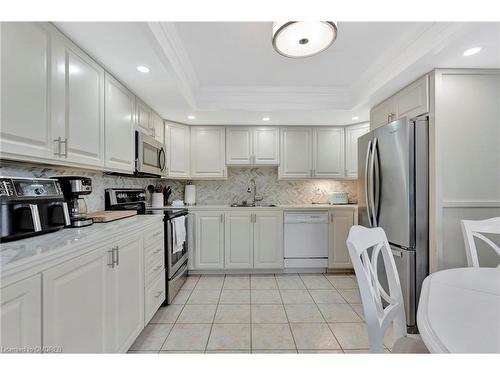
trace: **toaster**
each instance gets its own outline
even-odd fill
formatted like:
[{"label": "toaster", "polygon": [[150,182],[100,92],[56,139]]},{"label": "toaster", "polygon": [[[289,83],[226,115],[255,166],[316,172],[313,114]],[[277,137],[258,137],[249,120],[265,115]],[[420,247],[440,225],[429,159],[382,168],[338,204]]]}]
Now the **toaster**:
[{"label": "toaster", "polygon": [[346,192],[330,192],[328,198],[329,203],[333,205],[334,204],[348,204],[348,193]]}]

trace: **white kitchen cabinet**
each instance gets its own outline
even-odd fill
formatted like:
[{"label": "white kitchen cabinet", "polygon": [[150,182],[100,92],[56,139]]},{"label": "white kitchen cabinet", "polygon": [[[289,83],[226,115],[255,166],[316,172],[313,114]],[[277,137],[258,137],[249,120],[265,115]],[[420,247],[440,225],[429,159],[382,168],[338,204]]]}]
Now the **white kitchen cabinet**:
[{"label": "white kitchen cabinet", "polygon": [[330,210],[329,241],[329,247],[328,268],[335,269],[348,269],[352,268],[352,265],[347,247],[346,242],[350,229],[354,223],[354,210]]},{"label": "white kitchen cabinet", "polygon": [[163,120],[160,115],[159,115],[155,112],[151,112],[151,116],[150,127],[152,131],[153,135],[155,139],[162,143],[164,143],[164,127]]},{"label": "white kitchen cabinet", "polygon": [[142,131],[146,134],[152,135],[150,123],[151,119],[151,110],[140,98],[136,97],[135,102],[135,118],[137,130]]},{"label": "white kitchen cabinet", "polygon": [[278,175],[280,179],[287,179],[308,178],[312,177],[312,128],[293,127],[288,128],[282,128],[280,134],[280,151],[281,155],[280,160],[280,164],[278,170]]},{"label": "white kitchen cabinet", "polygon": [[350,178],[358,178],[358,165],[357,161],[358,157],[358,150],[357,146],[359,137],[369,132],[370,125],[368,123],[364,124],[361,124],[345,127],[345,177]]},{"label": "white kitchen cabinet", "polygon": [[0,26],[1,42],[1,107],[0,148],[2,156],[15,159],[34,158],[52,158],[54,143],[52,139],[50,120],[50,58],[51,29],[45,23],[21,22],[2,22]]},{"label": "white kitchen cabinet", "polygon": [[22,348],[33,350],[42,345],[41,297],[41,276],[38,274],[0,289],[0,346],[3,352],[7,352],[11,349]]},{"label": "white kitchen cabinet", "polygon": [[122,239],[116,243],[117,256],[116,257],[117,263],[112,269],[107,272],[108,278],[107,282],[108,290],[106,302],[111,305],[108,310],[111,314],[112,319],[107,322],[107,327],[111,340],[111,352],[126,352],[135,340],[144,327],[144,272],[142,236],[139,233]]},{"label": "white kitchen cabinet", "polygon": [[429,76],[426,75],[418,79],[389,98],[375,106],[371,109],[370,116],[370,129],[372,130],[403,117],[412,118],[429,112]]},{"label": "white kitchen cabinet", "polygon": [[188,126],[180,124],[168,122],[165,122],[165,143],[167,151],[167,173],[168,177],[181,178],[189,178],[190,170],[190,130]]},{"label": "white kitchen cabinet", "polygon": [[233,211],[225,213],[225,269],[248,269],[253,268],[253,249],[254,245],[253,230],[253,213],[248,212],[248,210],[240,211]]},{"label": "white kitchen cabinet", "polygon": [[284,261],[283,246],[283,213],[280,211],[254,211],[254,252],[254,260],[253,265],[255,269],[263,269],[267,268],[278,269],[282,269]]},{"label": "white kitchen cabinet", "polygon": [[135,107],[135,96],[125,87],[110,75],[106,72],[105,79],[105,168],[117,172],[134,172],[135,166],[134,119]]},{"label": "white kitchen cabinet", "polygon": [[322,127],[313,129],[313,177],[326,178],[340,178],[344,177],[344,128],[340,127]]},{"label": "white kitchen cabinet", "polygon": [[53,71],[52,78],[52,135],[54,139],[61,139],[55,152],[61,160],[82,165],[104,167],[104,70],[93,60],[67,38],[57,32],[52,40],[52,67]]},{"label": "white kitchen cabinet", "polygon": [[225,161],[225,131],[224,127],[208,126],[191,126],[190,145],[191,158],[190,156],[191,169],[190,178],[210,178],[212,179],[223,178],[227,177],[227,169]]},{"label": "white kitchen cabinet", "polygon": [[226,129],[226,164],[231,165],[279,165],[279,129],[274,127],[230,127]]},{"label": "white kitchen cabinet", "polygon": [[196,213],[196,218],[195,229],[196,233],[195,238],[195,248],[194,265],[196,269],[213,269],[222,270],[224,267],[224,211],[201,211]]},{"label": "white kitchen cabinet", "polygon": [[109,299],[113,297],[108,292],[108,273],[113,269],[108,265],[111,256],[101,248],[97,249],[74,259],[70,260],[43,272],[43,346],[60,346],[63,352],[72,353],[95,353],[112,351],[114,345],[110,335],[108,323],[113,317]]}]

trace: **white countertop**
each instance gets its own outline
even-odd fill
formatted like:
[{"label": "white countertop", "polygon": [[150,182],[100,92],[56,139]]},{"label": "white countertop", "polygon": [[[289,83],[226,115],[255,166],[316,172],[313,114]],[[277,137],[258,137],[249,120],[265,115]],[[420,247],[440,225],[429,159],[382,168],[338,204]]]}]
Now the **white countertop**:
[{"label": "white countertop", "polygon": [[91,226],[79,228],[65,228],[56,232],[49,233],[15,241],[0,244],[0,269],[2,278],[12,270],[22,268],[31,264],[41,261],[45,262],[57,257],[63,256],[70,252],[81,248],[87,244],[111,238],[123,232],[133,231],[162,220],[162,216],[152,215],[139,215],[106,223],[95,223]]},{"label": "white countertop", "polygon": [[322,210],[329,209],[338,209],[336,208],[345,209],[345,208],[352,209],[357,208],[357,204],[341,204],[337,205],[323,204],[305,204],[283,205],[277,205],[273,207],[264,206],[248,207],[232,207],[228,205],[201,205],[174,207],[175,206],[153,207],[148,207],[145,209],[158,210],[163,210],[186,209],[195,211],[198,210],[239,210],[243,209],[278,210],[305,210],[318,209]]},{"label": "white countertop", "polygon": [[425,344],[431,353],[500,353],[500,268],[488,268],[470,267],[439,271],[428,276],[423,283],[418,309],[417,318],[420,334]]}]

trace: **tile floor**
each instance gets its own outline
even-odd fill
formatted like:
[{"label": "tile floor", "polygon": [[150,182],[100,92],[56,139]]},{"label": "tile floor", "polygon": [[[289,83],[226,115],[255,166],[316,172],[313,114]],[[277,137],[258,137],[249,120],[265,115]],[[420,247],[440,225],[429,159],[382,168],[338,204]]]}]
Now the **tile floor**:
[{"label": "tile floor", "polygon": [[354,275],[271,274],[267,275],[216,275],[190,276],[172,304],[159,310],[131,347],[129,353],[324,353],[367,353],[368,341],[359,293]]}]

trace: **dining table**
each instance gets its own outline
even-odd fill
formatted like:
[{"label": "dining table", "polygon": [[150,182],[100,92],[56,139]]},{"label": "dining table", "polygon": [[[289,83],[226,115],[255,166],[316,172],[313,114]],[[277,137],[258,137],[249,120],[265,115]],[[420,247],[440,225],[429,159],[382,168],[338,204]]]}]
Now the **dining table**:
[{"label": "dining table", "polygon": [[500,268],[467,267],[443,270],[431,274],[425,278],[422,285],[417,314],[417,322],[422,340],[431,353],[500,353]]}]

